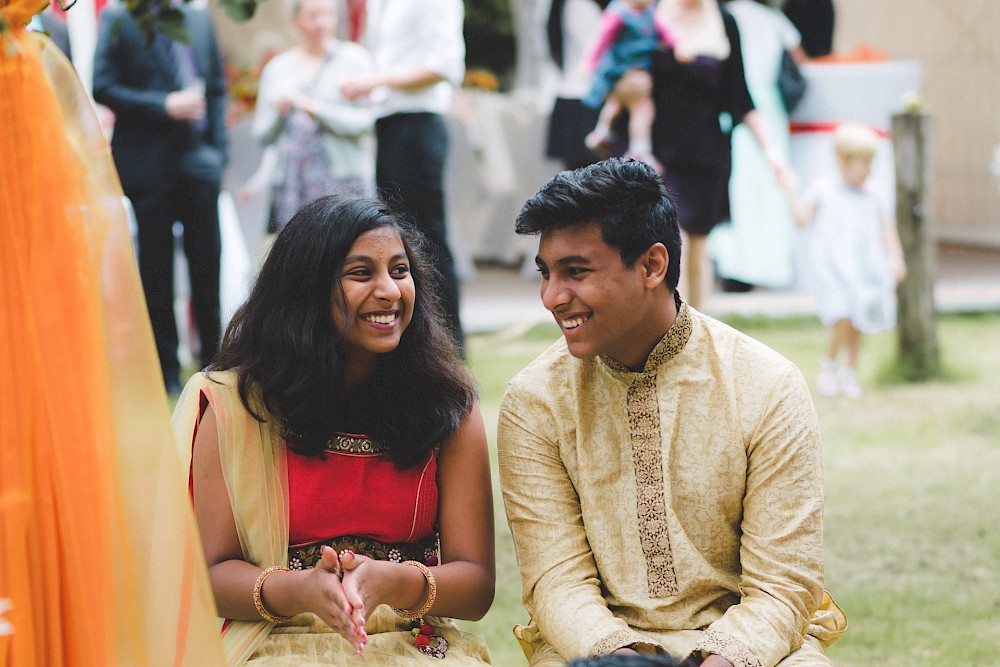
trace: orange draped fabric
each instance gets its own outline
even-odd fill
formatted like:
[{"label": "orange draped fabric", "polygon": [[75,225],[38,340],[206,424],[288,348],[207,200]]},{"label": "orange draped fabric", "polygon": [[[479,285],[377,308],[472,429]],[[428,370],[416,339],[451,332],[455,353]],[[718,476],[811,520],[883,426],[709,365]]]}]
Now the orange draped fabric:
[{"label": "orange draped fabric", "polygon": [[213,601],[179,459],[173,446],[168,410],[110,151],[72,67],[49,41],[22,28],[47,3],[36,0],[0,0],[0,367],[0,666],[223,665]]}]

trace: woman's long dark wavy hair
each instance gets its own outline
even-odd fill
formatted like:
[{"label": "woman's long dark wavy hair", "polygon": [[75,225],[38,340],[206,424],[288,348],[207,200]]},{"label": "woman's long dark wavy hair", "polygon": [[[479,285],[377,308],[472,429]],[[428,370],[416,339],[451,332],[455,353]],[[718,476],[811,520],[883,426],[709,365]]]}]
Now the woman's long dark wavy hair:
[{"label": "woman's long dark wavy hair", "polygon": [[[208,370],[236,370],[241,401],[255,419],[266,420],[252,408],[251,394],[280,422],[290,450],[300,454],[321,455],[329,439],[337,432],[363,433],[385,444],[399,467],[414,465],[452,433],[471,409],[476,397],[475,385],[442,321],[436,296],[438,276],[425,257],[423,236],[381,202],[370,198],[326,196],[302,207],[277,236],[246,302],[237,310],[225,332],[221,348]],[[346,365],[344,335],[351,322],[340,280],[344,261],[355,241],[367,231],[384,228],[397,232],[407,253],[416,292],[412,317],[395,350],[378,356],[372,378],[347,392],[342,385]],[[342,308],[344,327],[335,327],[331,313],[332,303]]]}]

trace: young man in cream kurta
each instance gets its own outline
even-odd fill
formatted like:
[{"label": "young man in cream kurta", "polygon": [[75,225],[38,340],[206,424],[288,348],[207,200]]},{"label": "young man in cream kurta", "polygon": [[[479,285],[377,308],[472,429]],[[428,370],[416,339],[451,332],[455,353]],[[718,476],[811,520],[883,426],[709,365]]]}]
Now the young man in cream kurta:
[{"label": "young man in cream kurta", "polygon": [[532,623],[515,630],[532,665],[561,665],[576,656],[639,651],[699,656],[704,667],[828,666],[824,648],[846,628],[846,619],[822,588],[823,471],[817,420],[807,385],[794,365],[762,344],[687,306],[675,291],[679,275],[680,237],[674,206],[653,170],[638,161],[613,159],[556,176],[526,203],[517,221],[517,233],[541,234],[537,262],[542,275],[541,297],[565,335],[511,381],[502,401],[498,437],[501,485],[523,581],[523,599]]}]

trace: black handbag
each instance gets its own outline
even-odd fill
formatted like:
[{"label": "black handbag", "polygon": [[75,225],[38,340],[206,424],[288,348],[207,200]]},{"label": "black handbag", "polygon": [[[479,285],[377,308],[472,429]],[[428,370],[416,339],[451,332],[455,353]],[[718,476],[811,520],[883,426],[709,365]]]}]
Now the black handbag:
[{"label": "black handbag", "polygon": [[778,86],[784,107],[789,114],[795,109],[805,94],[808,86],[807,81],[788,49],[783,49],[778,78]]}]

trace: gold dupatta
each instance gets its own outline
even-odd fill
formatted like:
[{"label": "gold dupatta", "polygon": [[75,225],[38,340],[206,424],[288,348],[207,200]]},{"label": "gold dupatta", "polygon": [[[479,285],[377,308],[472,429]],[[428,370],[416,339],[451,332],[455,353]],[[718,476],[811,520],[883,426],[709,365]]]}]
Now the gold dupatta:
[{"label": "gold dupatta", "polygon": [[[245,560],[262,568],[277,565],[287,566],[288,550],[288,516],[285,451],[273,419],[261,424],[249,414],[241,403],[236,387],[237,378],[234,371],[212,373],[210,377],[200,373],[190,379],[178,401],[173,418],[175,436],[184,469],[190,469],[193,438],[200,416],[201,394],[208,398],[216,417],[221,463]],[[242,665],[267,636],[273,625],[263,621],[227,621],[221,626],[226,665]],[[257,414],[266,415],[263,409],[254,404]]]}]

